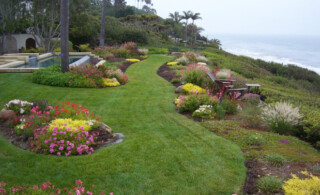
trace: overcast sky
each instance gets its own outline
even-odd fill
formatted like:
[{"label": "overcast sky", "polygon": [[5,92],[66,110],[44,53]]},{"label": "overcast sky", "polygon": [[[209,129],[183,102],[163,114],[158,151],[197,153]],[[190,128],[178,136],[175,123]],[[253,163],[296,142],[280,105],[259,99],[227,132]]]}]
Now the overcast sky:
[{"label": "overcast sky", "polygon": [[[199,12],[203,19],[195,22],[200,26],[204,28],[205,30],[202,34],[206,36],[209,35],[210,37],[219,34],[245,34],[268,35],[313,35],[320,36],[320,0],[152,0],[154,7],[159,15],[164,18],[168,18],[170,13],[178,11],[182,14],[182,11],[190,10],[194,12]],[[126,0],[129,5],[137,6],[137,0]]]}]

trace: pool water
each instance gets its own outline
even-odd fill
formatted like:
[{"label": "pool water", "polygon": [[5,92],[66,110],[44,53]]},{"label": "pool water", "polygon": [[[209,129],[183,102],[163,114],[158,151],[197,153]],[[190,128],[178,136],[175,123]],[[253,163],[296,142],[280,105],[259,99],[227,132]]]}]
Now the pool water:
[{"label": "pool water", "polygon": [[[52,65],[61,65],[61,57],[57,56],[52,56],[38,61],[36,57],[34,56],[30,56],[29,59],[29,63],[22,65],[20,65],[12,68],[45,68]],[[77,61],[78,60],[84,56],[69,56],[69,64],[70,64]],[[98,60],[91,57],[90,58],[90,62],[93,63]]]}]

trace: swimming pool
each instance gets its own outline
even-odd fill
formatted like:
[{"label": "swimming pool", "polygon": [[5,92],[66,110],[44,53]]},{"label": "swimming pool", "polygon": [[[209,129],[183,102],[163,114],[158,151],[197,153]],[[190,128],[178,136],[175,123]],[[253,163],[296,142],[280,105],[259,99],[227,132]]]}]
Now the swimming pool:
[{"label": "swimming pool", "polygon": [[[38,58],[34,56],[30,56],[29,59],[29,63],[12,67],[10,68],[44,68],[53,65],[61,65],[61,57],[59,56],[53,56],[39,60],[36,59]],[[69,64],[70,64],[77,61],[78,60],[84,56],[69,56]],[[94,60],[94,59],[92,56],[90,59],[90,62]]]}]

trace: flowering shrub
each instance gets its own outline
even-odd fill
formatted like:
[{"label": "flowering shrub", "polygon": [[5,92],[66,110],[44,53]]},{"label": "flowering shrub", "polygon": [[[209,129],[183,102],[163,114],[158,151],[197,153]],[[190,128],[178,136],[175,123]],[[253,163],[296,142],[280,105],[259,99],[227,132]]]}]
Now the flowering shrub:
[{"label": "flowering shrub", "polygon": [[10,101],[6,104],[6,108],[9,110],[13,110],[16,114],[20,115],[24,114],[28,114],[32,107],[33,103],[25,101],[20,101],[22,100],[15,99]]},{"label": "flowering shrub", "polygon": [[[31,186],[25,185],[23,186],[15,185],[12,187],[10,187],[3,181],[0,182],[0,194],[16,194],[14,193],[23,194],[68,194],[87,195],[91,195],[96,194],[105,195],[105,191],[99,190],[101,191],[94,189],[94,184],[89,187],[84,186],[82,181],[80,180],[76,180],[75,183],[76,186],[74,186],[71,188],[63,187],[62,189],[58,188],[50,182],[44,182],[40,185],[35,185]],[[113,193],[108,194],[112,195]]]},{"label": "flowering shrub", "polygon": [[216,74],[216,77],[219,79],[227,79],[231,77],[231,70],[227,69],[223,69],[219,70]]},{"label": "flowering shrub", "polygon": [[138,59],[127,59],[125,60],[133,63],[140,62],[140,60]]},{"label": "flowering shrub", "polygon": [[142,49],[138,49],[139,53],[142,55],[146,56],[148,54],[149,50],[144,48],[140,48]]},{"label": "flowering shrub", "polygon": [[304,174],[303,175],[307,177],[308,178],[302,179],[298,178],[295,174],[292,174],[292,179],[285,181],[282,187],[286,195],[304,195],[319,194],[320,192],[320,178],[309,173],[305,171],[300,173]]},{"label": "flowering shrub", "polygon": [[56,105],[52,107],[49,108],[53,108],[49,112],[55,115],[55,118],[69,118],[88,121],[93,120],[100,121],[100,119],[99,117],[95,117],[93,112],[90,113],[88,109],[81,105],[76,104],[69,101],[65,102],[64,102],[60,105]]},{"label": "flowering shrub", "polygon": [[91,128],[87,121],[81,120],[75,120],[68,118],[62,118],[64,119],[59,118],[52,121],[51,122],[49,125],[50,128],[48,130],[50,131],[55,129],[59,129],[65,131],[75,132],[82,131],[89,131]]},{"label": "flowering shrub", "polygon": [[207,64],[203,62],[198,62],[197,65],[202,66],[206,66]]},{"label": "flowering shrub", "polygon": [[189,63],[189,59],[185,56],[183,56],[175,60],[178,62],[178,64],[187,65]]},{"label": "flowering shrub", "polygon": [[197,62],[204,62],[204,63],[208,62],[208,59],[204,56],[197,56],[196,59]]},{"label": "flowering shrub", "polygon": [[193,112],[199,108],[201,104],[202,105],[211,105],[214,107],[218,104],[218,100],[214,97],[210,96],[206,94],[193,94],[195,95],[183,96],[179,96],[176,100],[175,98],[175,103],[179,112],[184,112],[189,111]]},{"label": "flowering shrub", "polygon": [[214,117],[216,113],[214,112],[213,107],[212,105],[201,105],[198,109],[193,112],[192,116],[195,117],[205,119],[215,118]]},{"label": "flowering shrub", "polygon": [[105,59],[107,59],[111,57],[130,58],[133,57],[139,57],[141,54],[137,47],[137,45],[133,42],[128,42],[123,44],[119,47],[120,48],[109,46],[104,47],[106,48],[95,48],[93,52],[94,53]]},{"label": "flowering shrub", "polygon": [[198,64],[192,64],[188,66],[187,66],[185,70],[181,70],[181,74],[182,78],[185,82],[190,83],[197,85],[201,87],[205,87],[209,86],[212,82],[207,75],[207,71],[209,71],[210,70],[206,67],[197,65]]},{"label": "flowering shrub", "polygon": [[115,87],[120,85],[121,84],[117,81],[112,80],[114,79],[103,78],[103,85],[107,87]]},{"label": "flowering shrub", "polygon": [[179,63],[175,61],[173,62],[168,62],[167,65],[170,66],[177,65]]},{"label": "flowering shrub", "polygon": [[200,87],[196,85],[191,84],[193,83],[188,83],[186,84],[182,87],[182,89],[183,93],[188,94],[205,94],[206,92],[206,90],[205,90]]},{"label": "flowering shrub", "polygon": [[272,131],[282,134],[292,134],[292,127],[296,125],[298,125],[299,121],[302,117],[302,116],[299,112],[299,108],[294,108],[291,104],[284,102],[277,102],[274,106],[272,105],[267,105],[266,107],[262,108],[262,116],[263,120],[267,122]]}]

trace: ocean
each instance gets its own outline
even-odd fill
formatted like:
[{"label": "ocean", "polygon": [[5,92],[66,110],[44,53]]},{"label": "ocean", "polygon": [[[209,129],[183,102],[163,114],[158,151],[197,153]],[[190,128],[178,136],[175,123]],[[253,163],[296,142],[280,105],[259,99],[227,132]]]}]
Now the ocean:
[{"label": "ocean", "polygon": [[276,36],[238,35],[227,35],[219,34],[221,35],[208,36],[211,38],[216,38],[220,40],[224,50],[234,54],[239,55],[248,56],[256,59],[260,59],[271,62],[271,61],[284,64],[285,65],[292,64],[315,71],[320,75],[320,36]]}]

